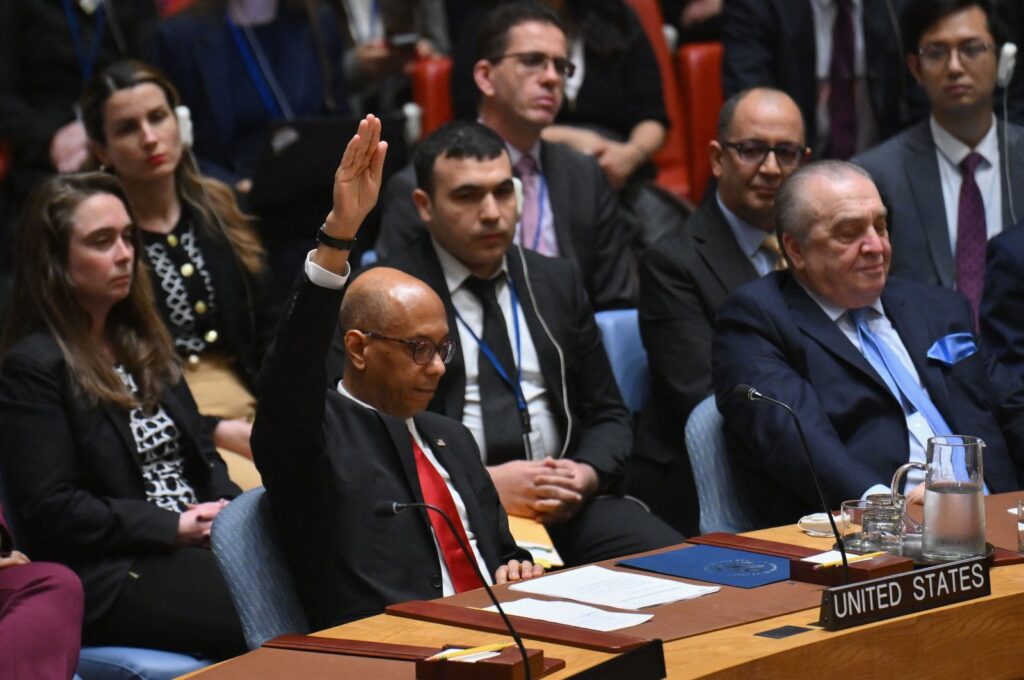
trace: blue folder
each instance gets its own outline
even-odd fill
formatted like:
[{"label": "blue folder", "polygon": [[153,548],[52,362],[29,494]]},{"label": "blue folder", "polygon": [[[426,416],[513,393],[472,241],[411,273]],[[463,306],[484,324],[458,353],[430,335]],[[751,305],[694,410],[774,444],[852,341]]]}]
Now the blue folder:
[{"label": "blue folder", "polygon": [[744,551],[705,545],[698,545],[650,556],[620,561],[619,565],[661,574],[709,582],[717,584],[745,588],[750,588],[790,579],[790,565],[788,559]]}]

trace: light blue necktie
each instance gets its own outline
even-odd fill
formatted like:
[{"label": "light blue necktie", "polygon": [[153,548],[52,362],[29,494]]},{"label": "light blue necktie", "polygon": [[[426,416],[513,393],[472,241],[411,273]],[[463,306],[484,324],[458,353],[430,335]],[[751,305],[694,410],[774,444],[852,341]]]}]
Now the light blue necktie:
[{"label": "light blue necktie", "polygon": [[940,436],[953,433],[923,388],[919,386],[893,350],[884,339],[870,330],[867,321],[868,307],[848,311],[849,316],[854,322],[864,355],[895,396],[903,403],[908,402],[916,411],[920,411],[935,435]]}]

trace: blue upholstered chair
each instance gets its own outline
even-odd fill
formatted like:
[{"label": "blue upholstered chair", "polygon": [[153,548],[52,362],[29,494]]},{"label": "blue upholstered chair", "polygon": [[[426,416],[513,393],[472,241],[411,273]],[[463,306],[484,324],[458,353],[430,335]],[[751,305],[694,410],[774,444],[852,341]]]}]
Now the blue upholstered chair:
[{"label": "blue upholstered chair", "polygon": [[260,647],[264,641],[285,633],[307,633],[311,630],[301,605],[279,541],[271,513],[270,500],[262,486],[246,492],[235,499],[216,516],[211,533],[211,545],[238,612],[248,647],[254,649]]},{"label": "blue upholstered chair", "polygon": [[626,406],[634,413],[640,412],[650,396],[650,379],[647,358],[640,335],[637,309],[632,309],[602,311],[595,314],[595,319],[601,331],[605,348],[611,364],[612,370]]},{"label": "blue upholstered chair", "polygon": [[725,438],[722,429],[723,421],[713,395],[703,400],[693,411],[689,417],[685,429],[685,441],[697,488],[700,511],[700,530],[702,534],[717,532],[738,533],[756,528],[752,512],[742,500],[727,459]]}]

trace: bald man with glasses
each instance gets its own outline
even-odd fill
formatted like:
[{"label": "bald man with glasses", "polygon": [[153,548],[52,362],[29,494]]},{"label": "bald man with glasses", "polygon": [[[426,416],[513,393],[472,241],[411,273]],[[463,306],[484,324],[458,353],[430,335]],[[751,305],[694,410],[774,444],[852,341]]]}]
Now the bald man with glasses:
[{"label": "bald man with glasses", "polygon": [[[253,431],[253,454],[271,500],[281,539],[310,624],[317,629],[378,613],[391,603],[450,595],[483,586],[472,563],[459,548],[456,534],[468,547],[480,571],[494,584],[540,575],[510,535],[506,515],[470,432],[454,420],[424,412],[456,351],[441,299],[422,281],[393,269],[381,268],[368,272],[342,291],[349,275],[348,254],[363,219],[377,200],[386,145],[380,141],[380,121],[368,115],[347,148],[335,179],[334,207],[318,234],[319,246],[307,256],[303,276],[293,292],[276,339],[265,361],[259,388],[260,405]],[[347,361],[341,382],[326,391],[325,360],[339,316]],[[437,513],[414,510],[391,517],[376,517],[375,505],[389,501],[429,503],[446,510],[455,525],[455,535]]]},{"label": "bald man with glasses", "polygon": [[653,511],[687,536],[699,532],[696,493],[684,442],[684,427],[691,410],[711,392],[711,331],[718,307],[735,288],[783,265],[774,234],[774,195],[783,180],[809,158],[800,111],[795,102],[782,91],[759,87],[736,94],[724,104],[720,114],[717,139],[709,145],[709,159],[718,182],[717,193],[692,216],[685,227],[668,234],[647,251],[641,261],[639,308],[641,332],[651,367],[653,398],[640,416],[636,450],[627,476],[629,492],[645,501]]}]

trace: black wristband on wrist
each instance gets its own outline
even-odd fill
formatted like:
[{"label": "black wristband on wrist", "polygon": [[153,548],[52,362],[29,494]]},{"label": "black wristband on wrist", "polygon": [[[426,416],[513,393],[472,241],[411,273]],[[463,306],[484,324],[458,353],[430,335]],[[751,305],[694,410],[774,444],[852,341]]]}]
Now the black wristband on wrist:
[{"label": "black wristband on wrist", "polygon": [[352,249],[356,242],[356,238],[348,239],[340,239],[333,237],[326,233],[326,223],[320,227],[316,237],[317,241],[331,248],[339,250],[348,251]]}]

